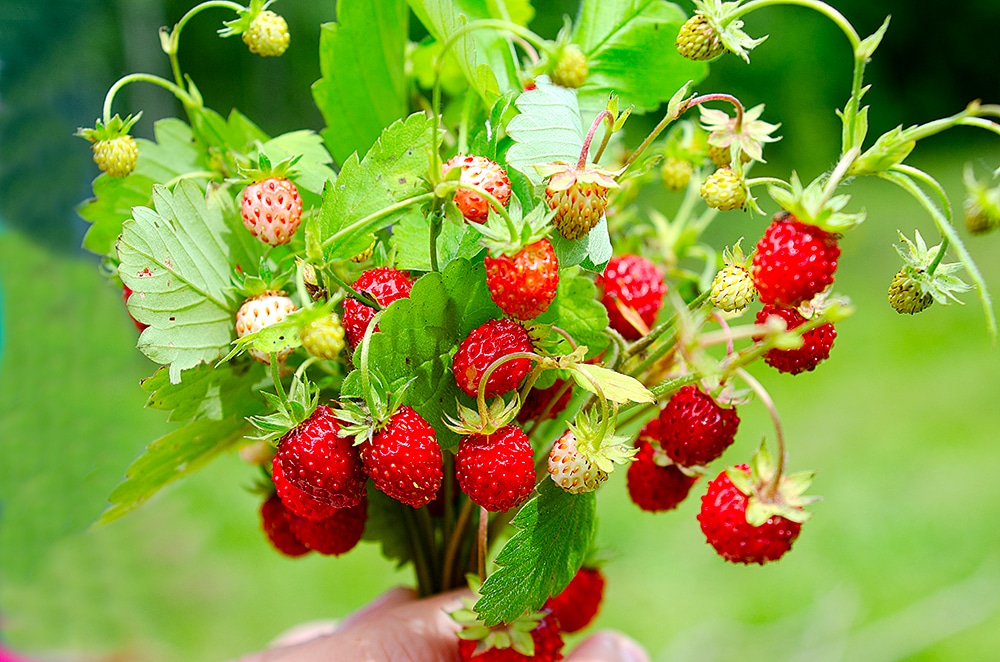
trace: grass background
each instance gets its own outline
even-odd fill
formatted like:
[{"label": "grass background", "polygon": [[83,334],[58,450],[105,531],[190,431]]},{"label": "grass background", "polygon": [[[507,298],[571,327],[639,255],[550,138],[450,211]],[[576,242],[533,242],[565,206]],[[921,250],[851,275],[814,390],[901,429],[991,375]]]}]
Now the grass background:
[{"label": "grass background", "polygon": [[[602,488],[600,541],[617,555],[605,569],[610,584],[597,627],[618,627],[640,640],[657,660],[989,660],[1000,647],[1000,481],[995,480],[1000,409],[996,405],[1000,356],[990,344],[975,296],[966,295],[967,306],[935,307],[915,318],[898,316],[884,303],[885,290],[898,262],[891,248],[897,228],[934,237],[933,227],[917,204],[886,183],[860,181],[850,187],[870,220],[845,238],[836,289],[852,298],[859,312],[839,326],[832,358],[815,372],[788,378],[759,365],[754,372],[771,391],[783,416],[793,469],[817,469],[814,492],[824,497],[791,554],[775,565],[748,568],[726,565],[706,546],[694,518],[699,500],[694,495],[676,512],[650,516],[629,504],[621,472]],[[285,560],[266,546],[257,524],[257,498],[248,491],[254,473],[234,456],[224,456],[188,480],[170,487],[137,512],[107,527],[88,529],[131,460],[167,428],[160,412],[146,411],[138,382],[155,368],[134,349],[135,331],[122,310],[119,293],[105,286],[96,261],[28,228],[5,207],[8,229],[0,232],[0,278],[4,306],[0,368],[0,641],[16,650],[71,659],[218,660],[259,648],[280,631],[307,619],[343,616],[391,585],[411,581],[407,572],[394,571],[367,542],[344,558]],[[759,86],[739,92],[750,104],[766,100],[786,135],[768,168],[785,177],[793,163],[807,179],[826,168],[836,149],[829,104],[787,95],[790,77],[779,77],[775,92]],[[961,167],[968,160],[996,166],[996,139],[967,129],[922,144],[910,162],[941,177],[957,207],[962,200]],[[771,428],[762,406],[743,406],[740,436],[724,461],[741,462]],[[722,215],[708,237],[714,245],[759,236],[768,219]],[[990,286],[1000,283],[997,236],[967,240]],[[739,87],[728,64],[698,89]],[[751,70],[780,71],[764,47]],[[86,151],[75,145],[60,158],[86,162]],[[995,81],[986,81],[983,95],[996,94]],[[98,105],[80,110],[86,124]],[[907,122],[930,118],[891,113]],[[806,29],[785,39],[809,39]],[[3,197],[15,190],[7,179]]]}]

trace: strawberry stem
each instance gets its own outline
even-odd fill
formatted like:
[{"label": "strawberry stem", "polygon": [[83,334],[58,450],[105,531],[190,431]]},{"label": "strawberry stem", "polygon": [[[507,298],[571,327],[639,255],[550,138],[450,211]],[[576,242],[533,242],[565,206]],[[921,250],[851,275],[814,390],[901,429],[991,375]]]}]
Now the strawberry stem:
[{"label": "strawberry stem", "polygon": [[364,217],[339,230],[323,241],[322,248],[326,249],[338,242],[346,240],[354,236],[373,221],[400,211],[412,205],[435,199],[436,195],[434,192],[429,192],[405,199],[383,208]]},{"label": "strawberry stem", "polygon": [[449,588],[460,579],[461,573],[456,572],[458,555],[474,506],[472,500],[466,499],[460,511],[453,530],[446,545],[442,573],[442,584],[445,589]]},{"label": "strawberry stem", "polygon": [[[602,110],[593,121],[591,126],[585,138],[580,154],[577,165],[577,170],[584,170],[586,167],[587,159],[589,152],[590,146],[598,128],[603,120],[608,117],[613,117],[611,113],[607,110]],[[610,136],[610,130],[605,134]]]},{"label": "strawberry stem", "polygon": [[783,429],[777,409],[767,390],[760,383],[743,368],[738,368],[736,373],[755,393],[767,410],[771,418],[775,430],[777,446],[777,457],[774,474],[769,482],[764,488],[761,496],[768,500],[777,497],[784,468],[786,451]]},{"label": "strawberry stem", "polygon": [[106,95],[102,114],[105,125],[111,121],[112,117],[111,111],[116,94],[125,86],[134,82],[147,82],[161,87],[169,91],[188,109],[200,106],[198,102],[194,99],[181,87],[159,76],[151,74],[134,73],[122,77],[111,86]]},{"label": "strawberry stem", "polygon": [[415,519],[414,508],[403,507],[403,519],[410,542],[410,547],[413,553],[413,564],[418,586],[418,594],[421,598],[434,594],[434,587],[426,552],[422,543]]},{"label": "strawberry stem", "polygon": [[488,529],[489,513],[486,508],[481,506],[479,516],[477,555],[477,563],[479,579],[481,583],[485,582],[487,577],[486,570],[486,561],[488,537]]},{"label": "strawberry stem", "polygon": [[486,385],[489,378],[495,370],[505,363],[509,361],[520,359],[528,359],[534,361],[541,361],[542,357],[533,352],[514,352],[498,358],[491,363],[484,372],[479,383],[477,393],[477,402],[478,410],[481,420],[487,420],[488,416],[488,409],[486,405]]}]

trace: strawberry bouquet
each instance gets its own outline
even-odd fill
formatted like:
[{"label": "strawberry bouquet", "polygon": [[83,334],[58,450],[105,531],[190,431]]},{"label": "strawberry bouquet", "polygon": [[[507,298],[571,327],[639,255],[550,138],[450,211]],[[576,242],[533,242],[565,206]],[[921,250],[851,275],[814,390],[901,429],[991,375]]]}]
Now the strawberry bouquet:
[{"label": "strawberry bouquet", "polygon": [[[941,235],[934,243],[901,234],[887,300],[899,313],[914,314],[975,287],[991,335],[997,328],[986,285],[957,232],[948,198],[934,177],[904,162],[919,140],[961,124],[1000,134],[1000,107],[974,103],[952,116],[874,137],[868,135],[864,72],[889,24],[863,39],[836,9],[818,0],[697,1],[693,17],[668,2],[582,0],[577,18],[550,40],[529,30],[530,5],[484,8],[457,0],[340,1],[337,23],[322,26],[321,75],[311,92],[327,126],[270,136],[238,110],[224,116],[208,108],[177,60],[184,26],[208,13],[230,12],[219,35],[240,37],[254,55],[280,57],[290,44],[288,26],[266,1],[207,0],[159,35],[174,79],[131,73],[112,85],[96,127],[81,130],[102,172],[80,214],[92,224],[83,244],[102,256],[140,332],[137,348],[162,367],[141,383],[149,402],[179,424],[131,465],[101,521],[123,517],[164,486],[226,452],[238,452],[259,482],[262,534],[282,555],[345,555],[362,539],[377,541],[388,560],[410,565],[423,596],[471,584],[476,598],[454,616],[463,626],[455,645],[464,659],[557,659],[563,634],[585,628],[597,611],[604,583],[594,547],[597,495],[612,471],[626,471],[629,497],[643,511],[668,512],[699,488],[701,532],[726,562],[765,564],[788,553],[808,518],[810,472],[792,474],[776,404],[749,369],[759,363],[790,376],[814,370],[831,355],[838,323],[854,311],[833,289],[841,245],[866,215],[841,187],[853,177],[877,177],[908,191],[926,210]],[[855,66],[834,167],[813,181],[751,176],[778,128],[761,106],[749,108],[727,92],[694,92],[711,59],[748,55],[762,40],[742,31],[747,13],[782,3],[809,7],[833,21],[848,39]],[[118,90],[140,81],[167,89],[181,101],[187,117],[157,120],[154,141],[128,135],[140,115],[112,114]],[[1000,186],[969,169],[964,217],[970,234],[1000,227]],[[754,455],[713,469],[738,434],[740,407],[765,407],[775,427]],[[759,238],[715,248],[702,238],[711,222],[764,214],[765,205],[779,209]],[[677,191],[674,209],[650,209],[649,189]],[[661,117],[647,134],[629,131],[630,116]],[[408,41],[411,19],[428,32],[419,44]]]}]

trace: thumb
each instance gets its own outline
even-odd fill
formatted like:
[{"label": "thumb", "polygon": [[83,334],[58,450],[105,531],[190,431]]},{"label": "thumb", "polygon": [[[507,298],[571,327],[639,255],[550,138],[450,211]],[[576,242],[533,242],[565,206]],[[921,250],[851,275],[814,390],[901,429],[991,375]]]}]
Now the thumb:
[{"label": "thumb", "polygon": [[565,658],[565,662],[649,662],[650,658],[640,645],[631,639],[620,633],[611,631],[602,631],[589,637],[576,647],[576,649]]}]

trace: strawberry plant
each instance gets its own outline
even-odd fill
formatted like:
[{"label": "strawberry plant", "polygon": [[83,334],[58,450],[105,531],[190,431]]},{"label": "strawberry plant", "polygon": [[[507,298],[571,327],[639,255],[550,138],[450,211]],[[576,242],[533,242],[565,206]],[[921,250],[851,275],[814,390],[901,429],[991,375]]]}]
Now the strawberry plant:
[{"label": "strawberry plant", "polygon": [[[582,628],[596,612],[605,580],[584,564],[594,550],[596,500],[614,471],[626,471],[630,497],[643,511],[670,512],[693,491],[703,490],[699,522],[707,543],[727,562],[764,564],[781,558],[803,532],[811,473],[788,473],[788,449],[774,401],[748,368],[763,365],[794,376],[834,359],[835,326],[854,311],[834,290],[838,258],[866,214],[845,188],[854,177],[875,177],[904,189],[927,211],[941,237],[931,248],[918,231],[897,250],[904,264],[887,266],[888,301],[897,311],[914,314],[974,288],[993,338],[997,327],[985,281],[963,245],[946,193],[933,176],[905,162],[919,140],[964,125],[1000,134],[1000,106],[976,102],[943,119],[869,137],[864,73],[890,23],[863,39],[840,12],[820,0],[696,0],[693,17],[669,2],[581,0],[579,14],[552,40],[528,30],[530,5],[485,8],[458,0],[340,1],[337,24],[323,28],[320,78],[310,90],[327,126],[271,136],[238,110],[224,116],[209,108],[178,59],[183,29],[209,9],[232,11],[219,35],[240,36],[254,55],[280,57],[293,36],[270,2],[211,1],[195,6],[160,36],[174,79],[137,72],[112,84],[95,128],[80,129],[103,173],[80,212],[91,224],[83,245],[103,257],[140,334],[136,347],[161,367],[143,383],[149,402],[180,425],[130,466],[101,521],[111,522],[223,452],[238,451],[260,483],[261,536],[287,556],[347,554],[361,538],[380,542],[388,561],[411,565],[423,596],[474,583],[476,600],[455,618],[464,626],[455,648],[466,659],[557,659],[564,631]],[[749,55],[765,39],[742,30],[746,14],[783,3],[811,7],[842,29],[852,49],[853,77],[840,118],[843,130],[831,169],[812,180],[752,174],[781,119],[724,91],[694,92],[713,58]],[[187,117],[158,120],[153,142],[128,136],[138,116],[111,114],[120,89],[135,82],[158,85],[178,97]],[[774,422],[771,442],[719,472],[709,466],[724,457],[738,433],[737,407],[764,407]],[[1000,226],[1000,187],[967,172],[966,224],[975,235]],[[748,256],[735,246],[711,246],[704,234],[712,222],[756,222],[777,211]],[[649,209],[650,189],[684,191],[673,208]],[[429,35],[417,45],[408,41],[411,16]],[[641,114],[660,118],[648,132],[632,129]],[[588,607],[586,617],[567,613],[567,603]],[[587,601],[566,597],[587,582]]]}]

